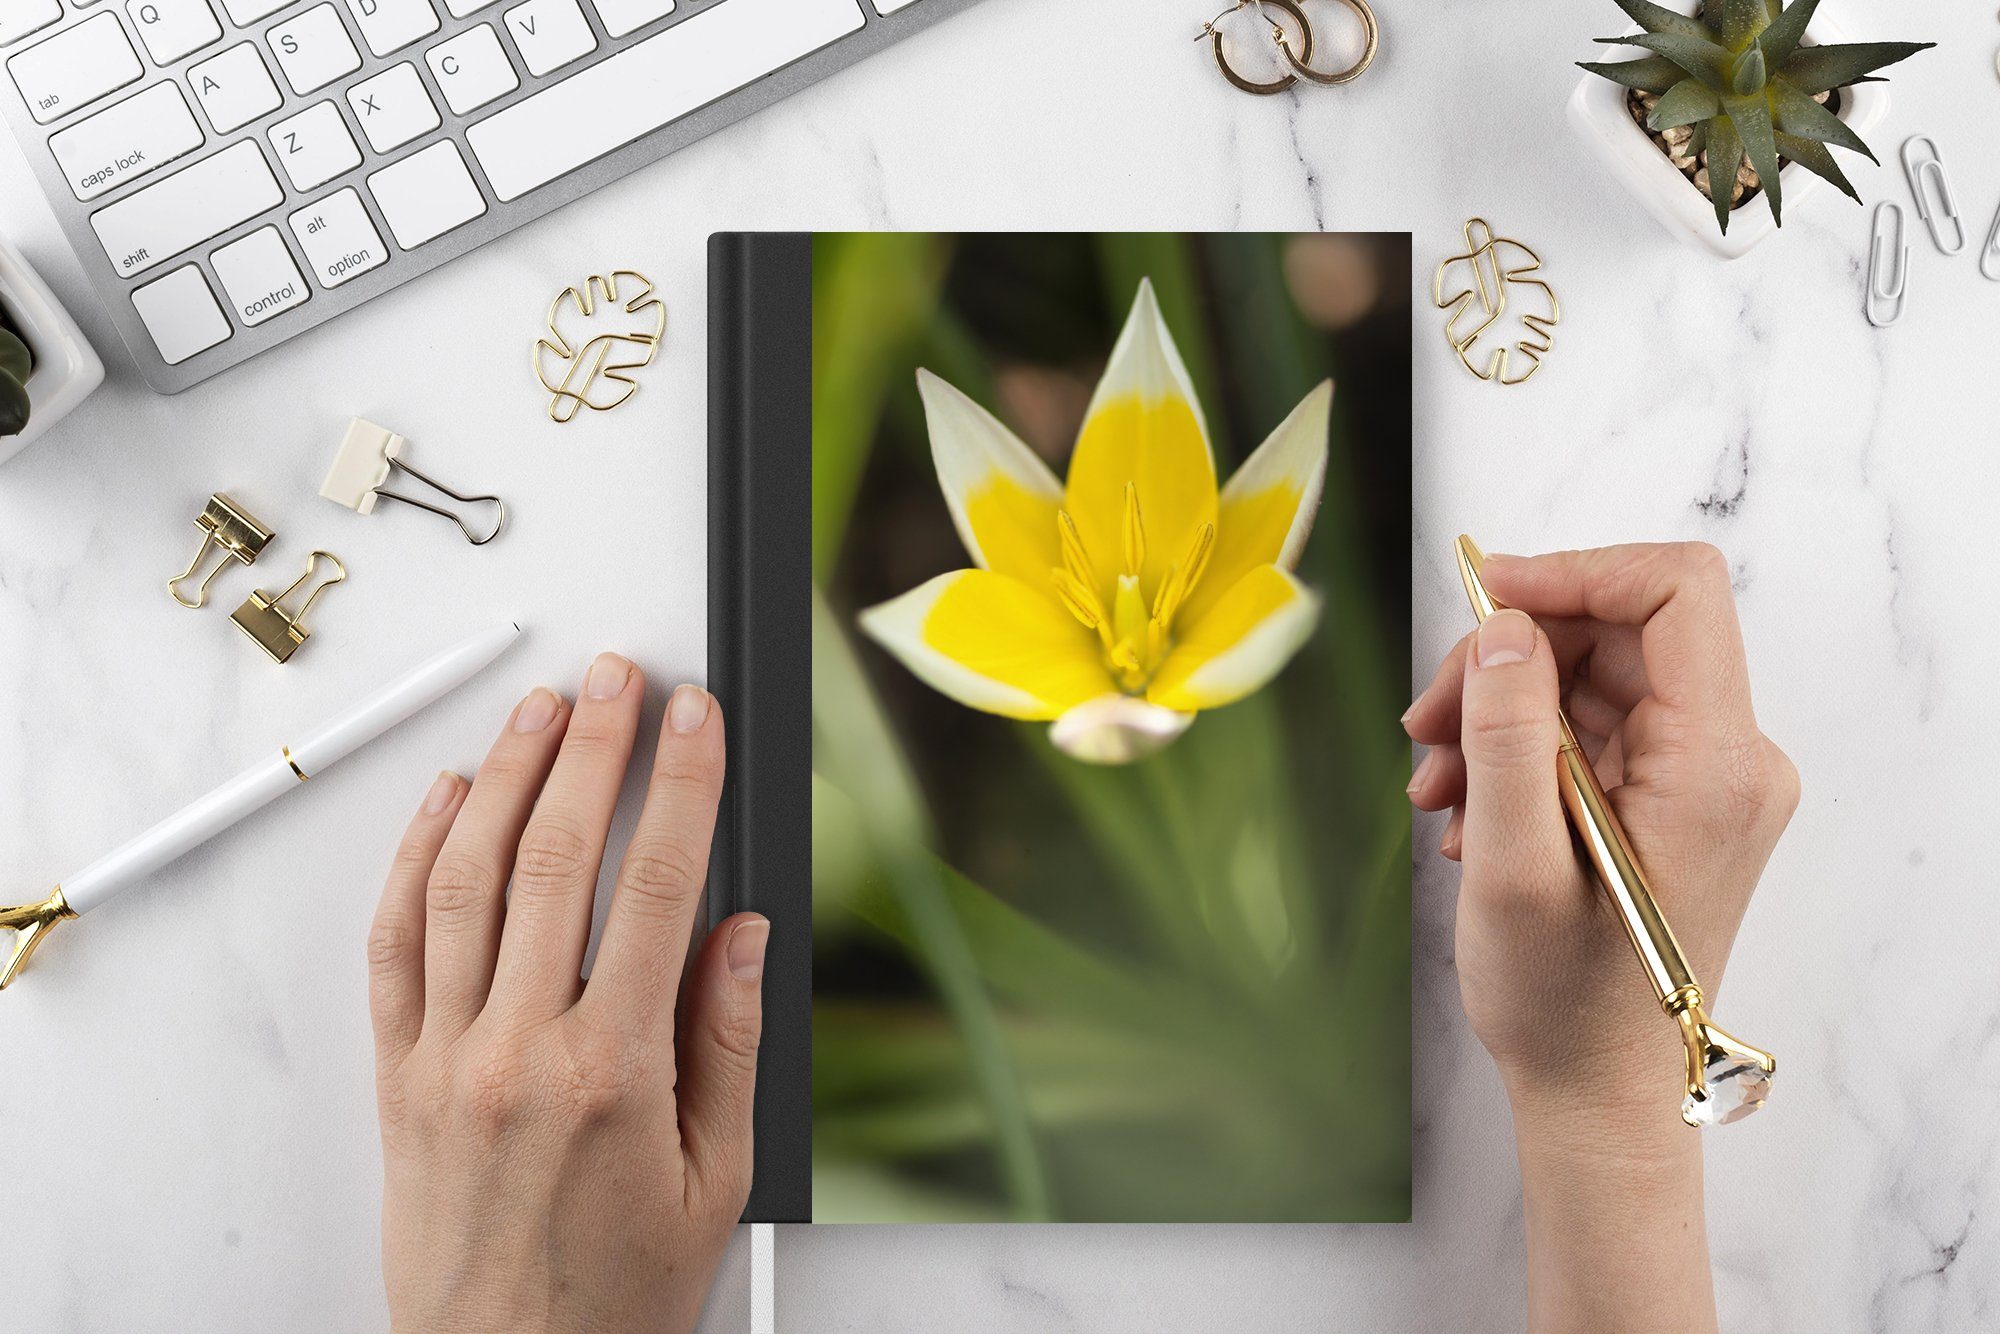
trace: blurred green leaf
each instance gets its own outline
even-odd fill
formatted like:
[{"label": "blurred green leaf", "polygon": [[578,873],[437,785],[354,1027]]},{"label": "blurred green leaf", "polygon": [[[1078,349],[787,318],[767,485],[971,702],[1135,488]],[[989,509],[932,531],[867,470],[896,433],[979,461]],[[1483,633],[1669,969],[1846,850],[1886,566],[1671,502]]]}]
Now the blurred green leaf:
[{"label": "blurred green leaf", "polygon": [[854,496],[865,468],[885,399],[896,386],[913,383],[912,353],[931,315],[950,250],[947,238],[922,233],[854,233],[816,235],[813,254],[812,359],[813,572],[816,580],[825,580],[839,551]]},{"label": "blurred green leaf", "polygon": [[908,848],[910,843],[927,844],[926,820],[907,769],[844,635],[816,589],[813,606],[813,670],[814,768],[838,785],[843,774],[869,797],[861,820],[910,924],[916,956],[960,1031],[995,1130],[998,1154],[1018,1215],[1025,1221],[1050,1217],[1049,1189],[1028,1119],[1020,1083],[958,922],[944,898],[934,866]]}]

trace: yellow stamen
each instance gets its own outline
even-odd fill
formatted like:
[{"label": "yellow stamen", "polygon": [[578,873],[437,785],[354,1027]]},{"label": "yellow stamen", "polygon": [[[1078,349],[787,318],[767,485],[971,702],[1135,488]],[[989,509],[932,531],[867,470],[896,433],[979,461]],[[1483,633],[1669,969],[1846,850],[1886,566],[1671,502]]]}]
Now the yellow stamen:
[{"label": "yellow stamen", "polygon": [[1204,572],[1213,548],[1214,528],[1213,523],[1204,523],[1197,530],[1183,559],[1172,567],[1157,593],[1152,615],[1169,629],[1178,611]]},{"label": "yellow stamen", "polygon": [[1101,601],[1090,587],[1067,570],[1051,569],[1050,575],[1058,596],[1068,610],[1085,628],[1095,630],[1108,651],[1113,645],[1112,633]]},{"label": "yellow stamen", "polygon": [[1135,483],[1127,481],[1124,494],[1123,553],[1125,575],[1136,577],[1142,569],[1145,555],[1145,538],[1138,497]]},{"label": "yellow stamen", "polygon": [[1067,572],[1084,587],[1095,587],[1095,574],[1076,524],[1067,511],[1058,510],[1057,517],[1060,544]]}]

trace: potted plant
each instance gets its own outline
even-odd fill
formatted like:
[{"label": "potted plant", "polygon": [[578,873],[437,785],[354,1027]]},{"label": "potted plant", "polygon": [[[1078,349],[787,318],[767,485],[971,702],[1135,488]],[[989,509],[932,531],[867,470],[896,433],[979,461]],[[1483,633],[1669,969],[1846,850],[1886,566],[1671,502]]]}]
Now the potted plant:
[{"label": "potted plant", "polygon": [[102,382],[103,365],[71,318],[24,259],[5,241],[0,239],[0,464],[7,460],[68,413]]},{"label": "potted plant", "polygon": [[1818,0],[1683,0],[1671,8],[1644,0],[1614,0],[1642,31],[1599,42],[1623,47],[1627,59],[1609,63],[1579,62],[1588,73],[1569,102],[1569,118],[1619,181],[1671,232],[1726,259],[1737,259],[1781,226],[1783,206],[1825,180],[1860,201],[1829,149],[1834,146],[1875,157],[1863,139],[1887,111],[1887,96],[1874,72],[1935,44],[1902,42],[1846,43],[1834,22],[1817,17]]}]

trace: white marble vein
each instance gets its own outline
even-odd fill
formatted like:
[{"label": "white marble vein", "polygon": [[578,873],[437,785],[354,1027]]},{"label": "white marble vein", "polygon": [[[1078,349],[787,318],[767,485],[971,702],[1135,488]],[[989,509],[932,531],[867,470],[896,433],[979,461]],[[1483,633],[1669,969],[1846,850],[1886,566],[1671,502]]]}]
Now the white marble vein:
[{"label": "white marble vein", "polygon": [[[1783,1055],[1787,1073],[1769,1112],[1712,1137],[1709,1187],[1719,1288],[1732,1331],[1971,1330],[2000,1322],[2000,1022],[1989,761],[2000,747],[1994,598],[1976,560],[2000,477],[1991,347],[2000,289],[1916,239],[1909,316],[1885,335],[1859,316],[1865,212],[1825,192],[1798,208],[1780,238],[1734,267],[1682,248],[1616,195],[1560,119],[1586,39],[1617,27],[1609,0],[1558,6],[1383,0],[1378,68],[1349,88],[1251,100],[1222,85],[1191,38],[1211,3],[1101,0],[1083,21],[1062,0],[995,0],[187,396],[156,399],[132,375],[15,151],[0,147],[0,223],[106,349],[112,380],[76,417],[0,471],[1,880],[33,893],[295,723],[486,616],[520,615],[533,633],[510,662],[340,770],[70,932],[0,1005],[0,1127],[9,1145],[0,1250],[21,1260],[0,1323],[28,1330],[379,1328],[378,1185],[360,941],[393,836],[436,766],[470,767],[506,704],[539,679],[570,687],[598,647],[627,648],[664,684],[702,669],[703,240],[716,228],[1410,229],[1421,290],[1474,211],[1541,247],[1567,316],[1548,368],[1528,389],[1503,394],[1467,381],[1418,303],[1415,647],[1421,673],[1464,628],[1446,543],[1464,527],[1498,550],[1698,536],[1731,553],[1765,726],[1799,761],[1807,796],[1747,922],[1721,1014]],[[1418,870],[1417,1221],[1402,1227],[788,1229],[778,1241],[782,1331],[1495,1329],[1521,1320],[1519,1191],[1498,1082],[1460,1017],[1451,965],[1452,871],[1427,857]],[[1878,153],[1928,131],[1945,147],[1976,241],[2000,199],[1994,11],[1941,0],[1882,6],[1827,0],[1859,36],[1936,37],[1946,45],[1896,71]],[[558,431],[542,419],[525,357],[544,303],[562,283],[611,263],[654,275],[671,307],[666,350],[637,401],[619,417]],[[356,519],[313,494],[343,420],[359,412],[408,434],[419,465],[508,496],[515,527],[481,551],[407,510]],[[259,503],[282,543],[199,617],[169,606],[159,585],[192,550],[191,512],[217,486]],[[226,624],[227,606],[322,543],[356,572],[315,611],[319,635],[291,668],[271,669]],[[748,1261],[734,1257],[708,1327],[744,1327]],[[1898,170],[1855,168],[1864,196],[1903,197]]]}]

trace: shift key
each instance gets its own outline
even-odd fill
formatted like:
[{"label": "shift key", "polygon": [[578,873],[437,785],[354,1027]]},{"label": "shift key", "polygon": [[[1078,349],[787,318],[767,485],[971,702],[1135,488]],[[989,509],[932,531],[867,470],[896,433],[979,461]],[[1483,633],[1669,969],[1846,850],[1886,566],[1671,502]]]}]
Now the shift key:
[{"label": "shift key", "polygon": [[79,201],[86,201],[160,167],[202,145],[203,136],[177,85],[163,81],[50,137],[50,149],[65,173],[68,185]]},{"label": "shift key", "polygon": [[285,196],[255,142],[243,141],[109,205],[92,216],[92,225],[114,268],[124,277],[140,273],[279,204]]}]

